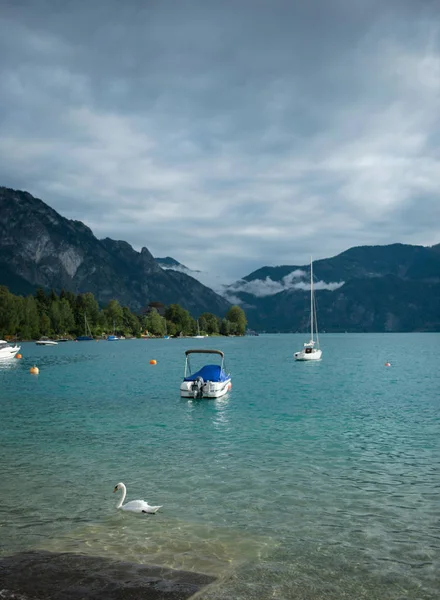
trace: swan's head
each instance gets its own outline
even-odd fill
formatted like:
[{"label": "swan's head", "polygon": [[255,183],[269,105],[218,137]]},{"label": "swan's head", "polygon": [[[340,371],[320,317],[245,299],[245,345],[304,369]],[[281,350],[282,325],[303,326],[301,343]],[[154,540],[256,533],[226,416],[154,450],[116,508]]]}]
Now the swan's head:
[{"label": "swan's head", "polygon": [[113,491],[114,493],[117,492],[117,491],[125,488],[125,485],[121,482],[119,483],[115,486]]}]

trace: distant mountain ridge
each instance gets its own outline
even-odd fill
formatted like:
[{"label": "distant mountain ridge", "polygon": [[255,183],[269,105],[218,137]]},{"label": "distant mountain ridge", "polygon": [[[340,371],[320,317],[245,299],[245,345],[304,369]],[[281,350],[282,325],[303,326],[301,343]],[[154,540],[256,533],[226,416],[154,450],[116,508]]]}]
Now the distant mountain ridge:
[{"label": "distant mountain ridge", "polygon": [[[353,247],[331,258],[316,260],[313,264],[316,279],[337,280],[347,280],[351,278],[365,278],[392,275],[407,279],[423,279],[430,278],[436,281],[440,281],[440,244],[430,247],[418,246],[395,243],[383,246],[365,246]],[[269,276],[273,281],[278,281],[293,271],[308,269],[308,265],[298,266],[263,267],[243,278],[246,282]]]},{"label": "distant mountain ridge", "polygon": [[[179,304],[196,316],[205,311],[223,316],[232,303],[240,303],[245,310],[250,328],[259,331],[307,331],[309,316],[309,265],[289,265],[261,268],[230,285],[224,286],[220,296],[198,280],[208,277],[217,284],[217,274],[193,271],[170,256],[155,259],[146,247],[137,253],[127,242],[108,239],[98,240],[84,223],[64,218],[42,201],[25,192],[0,187],[0,284],[7,285],[12,293],[23,294],[33,293],[37,287],[78,292],[92,292],[102,305],[114,298],[136,311],[153,301]],[[384,246],[363,246],[351,248],[334,257],[314,261],[315,286],[320,331],[440,331],[440,243],[430,247],[399,244]]]},{"label": "distant mountain ridge", "polygon": [[[364,246],[352,248],[332,258],[318,260],[313,263],[319,326],[321,331],[440,331],[440,244],[430,247],[392,244],[385,246]],[[262,267],[227,288],[227,297],[232,301],[241,303],[245,309],[251,327],[268,331],[307,331],[309,319],[309,265],[286,265],[275,267]]]},{"label": "distant mountain ridge", "polygon": [[29,293],[38,286],[58,291],[64,289],[78,293],[91,291],[102,305],[115,298],[133,310],[139,310],[152,301],[160,301],[165,304],[178,303],[196,316],[205,311],[223,316],[231,305],[226,300],[190,276],[173,271],[163,271],[146,247],[137,253],[127,242],[108,239],[98,240],[89,228],[80,221],[67,220],[43,202],[26,192],[0,187],[0,284],[6,285],[14,293]]}]

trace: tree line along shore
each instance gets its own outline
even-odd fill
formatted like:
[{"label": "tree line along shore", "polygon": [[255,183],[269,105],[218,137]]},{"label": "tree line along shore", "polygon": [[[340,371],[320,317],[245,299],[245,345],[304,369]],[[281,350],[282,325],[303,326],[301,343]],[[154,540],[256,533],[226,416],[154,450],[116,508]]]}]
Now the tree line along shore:
[{"label": "tree line along shore", "polygon": [[98,338],[113,334],[129,337],[160,337],[167,335],[171,337],[201,335],[245,335],[247,320],[244,311],[237,305],[231,306],[224,317],[205,312],[194,318],[189,311],[176,304],[164,305],[159,302],[152,302],[138,314],[133,313],[128,307],[120,305],[119,300],[110,300],[106,306],[100,306],[92,293],[75,293],[63,290],[58,294],[53,290],[47,293],[41,288],[36,291],[34,295],[22,296],[12,294],[6,286],[0,286],[0,339],[37,340],[44,337],[73,339],[78,336],[88,334]]}]

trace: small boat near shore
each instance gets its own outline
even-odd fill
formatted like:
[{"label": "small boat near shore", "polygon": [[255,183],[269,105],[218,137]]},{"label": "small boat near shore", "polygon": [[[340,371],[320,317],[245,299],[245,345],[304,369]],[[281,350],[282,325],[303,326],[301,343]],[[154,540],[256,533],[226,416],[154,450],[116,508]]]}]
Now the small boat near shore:
[{"label": "small boat near shore", "polygon": [[[185,350],[185,368],[183,381],[180,386],[181,397],[197,399],[206,398],[218,398],[224,395],[230,391],[232,387],[231,376],[226,372],[224,362],[224,354],[221,350],[203,349]],[[194,354],[216,355],[222,358],[220,364],[207,364],[202,367],[193,373],[190,364],[190,356]]]},{"label": "small boat near shore", "polygon": [[14,358],[17,353],[19,352],[21,347],[17,345],[12,345],[4,340],[0,340],[0,359],[5,359]]},{"label": "small boat near shore", "polygon": [[76,341],[93,341],[94,337],[92,336],[90,328],[87,321],[86,313],[84,313],[84,327],[85,331],[84,335],[81,335],[76,337]]},{"label": "small boat near shore", "polygon": [[193,336],[191,336],[195,339],[202,339],[208,336],[201,334],[200,329],[199,322],[197,319],[197,334]]},{"label": "small boat near shore", "polygon": [[58,345],[58,342],[50,339],[46,337],[43,337],[41,338],[35,342],[37,346],[38,345]]}]

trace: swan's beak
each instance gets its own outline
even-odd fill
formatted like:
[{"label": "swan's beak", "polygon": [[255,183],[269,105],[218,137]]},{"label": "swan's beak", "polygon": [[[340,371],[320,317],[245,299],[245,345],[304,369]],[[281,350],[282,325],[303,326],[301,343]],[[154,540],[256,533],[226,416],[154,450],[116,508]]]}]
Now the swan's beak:
[{"label": "swan's beak", "polygon": [[117,492],[118,490],[117,486],[116,485],[113,491],[113,493]]}]

